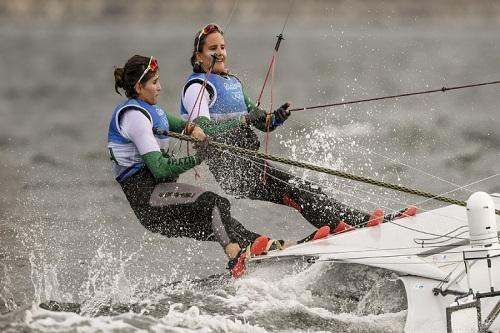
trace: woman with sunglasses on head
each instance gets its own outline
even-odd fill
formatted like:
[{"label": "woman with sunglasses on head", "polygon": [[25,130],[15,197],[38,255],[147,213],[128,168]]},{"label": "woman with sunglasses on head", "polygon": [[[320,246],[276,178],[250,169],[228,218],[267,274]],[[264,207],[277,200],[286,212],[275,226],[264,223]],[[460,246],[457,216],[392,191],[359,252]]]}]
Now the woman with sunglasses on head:
[{"label": "woman with sunglasses on head", "polygon": [[[252,126],[261,131],[274,130],[285,122],[290,114],[289,108],[290,104],[286,103],[270,114],[259,108],[246,93],[240,80],[229,72],[226,66],[227,50],[221,28],[215,24],[209,24],[196,33],[193,52],[190,60],[193,70],[182,90],[180,113],[183,119],[195,121],[206,133],[218,141],[244,148],[257,150],[261,144]],[[268,165],[266,172],[266,182],[261,181],[263,167],[261,161],[233,155],[226,152],[212,151],[207,163],[211,172],[223,190],[227,193],[242,197],[258,200],[262,200],[290,206],[296,209],[313,225],[320,230],[308,238],[319,238],[325,235],[325,225],[328,232],[340,232],[354,225],[374,225],[400,216],[402,212],[384,216],[383,211],[377,208],[371,215],[345,205],[325,195],[319,187],[283,171],[272,165]]]},{"label": "woman with sunglasses on head", "polygon": [[[246,229],[230,215],[230,204],[228,200],[213,193],[191,185],[176,182],[179,175],[201,163],[207,154],[207,139],[202,129],[194,124],[165,113],[157,104],[161,88],[158,64],[155,58],[136,55],[129,59],[123,68],[116,68],[114,72],[115,82],[115,91],[120,94],[118,88],[123,89],[127,98],[116,106],[111,118],[108,134],[108,147],[113,165],[113,171],[139,221],[150,231],[170,237],[188,237],[204,241],[218,241],[230,259],[230,266],[243,265],[242,257],[243,250],[253,244],[251,254],[260,254],[268,244],[268,238],[252,232]],[[163,150],[169,138],[163,135],[169,131],[184,133],[202,141],[198,146],[197,153],[191,156],[176,158],[171,157]]]}]

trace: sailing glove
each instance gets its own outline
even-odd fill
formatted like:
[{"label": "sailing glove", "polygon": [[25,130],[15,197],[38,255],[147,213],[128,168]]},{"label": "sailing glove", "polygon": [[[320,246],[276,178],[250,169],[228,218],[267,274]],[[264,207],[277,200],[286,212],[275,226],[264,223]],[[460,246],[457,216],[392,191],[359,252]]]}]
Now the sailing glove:
[{"label": "sailing glove", "polygon": [[266,111],[256,106],[254,106],[245,116],[246,123],[251,125],[256,126],[260,124],[265,124],[267,115]]},{"label": "sailing glove", "polygon": [[290,105],[290,103],[286,102],[279,108],[273,112],[274,116],[274,124],[276,125],[280,125],[284,123],[290,115],[291,113],[289,109]]}]

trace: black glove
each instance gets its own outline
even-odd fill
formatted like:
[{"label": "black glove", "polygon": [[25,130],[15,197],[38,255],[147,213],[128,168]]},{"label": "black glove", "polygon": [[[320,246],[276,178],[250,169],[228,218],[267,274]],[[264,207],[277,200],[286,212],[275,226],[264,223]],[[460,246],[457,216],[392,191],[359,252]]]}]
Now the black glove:
[{"label": "black glove", "polygon": [[246,123],[255,126],[261,124],[265,124],[267,115],[266,111],[256,106],[250,110],[248,114],[245,115]]},{"label": "black glove", "polygon": [[202,161],[210,157],[211,153],[211,148],[209,145],[209,138],[207,135],[203,141],[197,142],[194,146],[195,149],[197,149],[197,153],[196,154],[200,160],[201,161]]},{"label": "black glove", "polygon": [[281,125],[281,124],[285,122],[290,115],[291,113],[289,109],[290,105],[290,103],[286,102],[279,108],[273,112],[274,115],[277,123]]}]

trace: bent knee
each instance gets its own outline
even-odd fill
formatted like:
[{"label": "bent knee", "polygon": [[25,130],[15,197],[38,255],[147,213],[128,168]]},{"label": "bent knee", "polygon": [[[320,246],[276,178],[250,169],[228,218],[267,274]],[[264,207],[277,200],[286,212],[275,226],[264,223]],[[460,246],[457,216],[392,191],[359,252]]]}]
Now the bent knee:
[{"label": "bent knee", "polygon": [[200,195],[200,196],[197,200],[198,202],[203,203],[213,208],[213,207],[217,206],[221,208],[228,208],[230,207],[230,203],[228,199],[221,196],[213,192],[209,191],[207,191]]}]

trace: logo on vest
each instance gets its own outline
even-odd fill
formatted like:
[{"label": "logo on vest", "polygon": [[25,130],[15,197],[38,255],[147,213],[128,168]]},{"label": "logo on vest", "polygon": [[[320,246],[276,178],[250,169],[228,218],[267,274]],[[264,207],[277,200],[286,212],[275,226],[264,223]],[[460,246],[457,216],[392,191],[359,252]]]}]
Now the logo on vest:
[{"label": "logo on vest", "polygon": [[231,95],[233,99],[237,101],[241,101],[243,98],[243,94],[240,92],[235,92],[237,93],[232,93]]},{"label": "logo on vest", "polygon": [[157,106],[154,106],[157,114],[158,114],[159,117],[164,116],[164,114],[165,114],[163,110]]},{"label": "logo on vest", "polygon": [[161,198],[193,198],[195,195],[195,193],[187,192],[176,192],[171,191],[167,192],[162,192],[157,195]]},{"label": "logo on vest", "polygon": [[239,89],[240,85],[239,83],[232,83],[224,82],[223,84],[225,89],[228,90],[232,90]]}]

